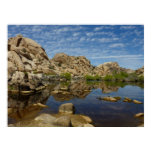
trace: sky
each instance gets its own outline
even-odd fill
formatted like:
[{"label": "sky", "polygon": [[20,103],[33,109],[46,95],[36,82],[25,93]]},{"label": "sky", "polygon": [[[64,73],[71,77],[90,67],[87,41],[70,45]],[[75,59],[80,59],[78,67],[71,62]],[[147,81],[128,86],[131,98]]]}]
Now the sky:
[{"label": "sky", "polygon": [[69,55],[74,56],[84,56],[90,60],[92,65],[96,66],[105,62],[117,62],[121,67],[133,69],[138,69],[144,65],[144,25],[8,25],[8,38],[14,37],[18,34],[22,34],[25,37],[31,38],[42,46],[45,50],[49,58],[53,58],[55,54],[63,52]]}]

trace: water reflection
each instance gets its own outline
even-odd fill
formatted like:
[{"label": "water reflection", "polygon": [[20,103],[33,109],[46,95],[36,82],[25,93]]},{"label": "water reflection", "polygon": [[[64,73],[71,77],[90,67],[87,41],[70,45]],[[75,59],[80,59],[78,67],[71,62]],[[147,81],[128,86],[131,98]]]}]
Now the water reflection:
[{"label": "water reflection", "polygon": [[[22,96],[18,94],[17,95],[11,94],[8,95],[8,114],[9,116],[8,123],[17,123],[15,122],[31,119],[38,115],[38,113],[44,112],[53,113],[57,113],[58,108],[60,104],[68,102],[72,102],[76,108],[76,113],[80,114],[84,114],[90,116],[93,120],[95,126],[135,126],[140,125],[141,121],[137,118],[132,117],[139,112],[143,112],[143,105],[137,105],[133,103],[124,103],[122,99],[116,103],[111,103],[104,101],[100,101],[96,98],[99,96],[104,96],[108,95],[113,96],[130,97],[130,98],[139,100],[144,102],[144,92],[143,88],[144,88],[143,84],[139,83],[133,83],[127,84],[129,83],[103,82],[94,82],[77,81],[73,82],[60,83],[56,82],[49,86],[44,90],[40,93],[28,96]],[[45,109],[33,105],[36,103],[40,103],[47,104],[49,107]]]}]

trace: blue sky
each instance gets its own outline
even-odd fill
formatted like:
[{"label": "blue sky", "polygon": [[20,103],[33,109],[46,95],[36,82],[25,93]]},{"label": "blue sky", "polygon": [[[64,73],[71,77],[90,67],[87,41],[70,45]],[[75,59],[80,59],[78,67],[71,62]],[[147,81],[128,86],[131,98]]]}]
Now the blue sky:
[{"label": "blue sky", "polygon": [[57,53],[63,52],[69,55],[76,56],[86,56],[91,62],[95,66],[103,63],[113,61],[118,62],[121,67],[136,69],[142,67],[144,64],[144,25],[8,25],[8,38],[16,36],[17,34],[21,34],[25,37],[31,38],[41,45],[45,49],[50,59]]}]

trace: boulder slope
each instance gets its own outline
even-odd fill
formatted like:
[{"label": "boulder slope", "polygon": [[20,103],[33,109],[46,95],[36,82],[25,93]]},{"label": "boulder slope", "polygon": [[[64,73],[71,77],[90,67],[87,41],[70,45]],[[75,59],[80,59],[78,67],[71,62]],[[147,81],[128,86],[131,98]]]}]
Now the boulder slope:
[{"label": "boulder slope", "polygon": [[107,62],[102,64],[101,64],[96,67],[95,66],[94,73],[95,73],[101,76],[110,75],[114,73],[118,73],[122,72],[133,73],[134,71],[135,70],[127,69],[120,67],[118,63],[116,62]]},{"label": "boulder slope", "polygon": [[55,74],[55,72],[51,69],[50,68],[50,62],[48,57],[45,51],[41,46],[31,39],[23,37],[22,35],[16,35],[18,36],[9,39],[8,42],[8,84],[12,86],[16,87],[17,90],[35,89],[35,88],[40,86],[42,82],[41,83],[42,77],[42,73],[50,73]]},{"label": "boulder slope", "polygon": [[86,57],[82,56],[74,57],[76,56],[68,56],[67,54],[63,53],[59,53],[55,55],[54,58],[50,60],[51,65],[53,70],[55,70],[55,72],[59,74],[66,73],[71,73],[72,76],[84,76],[88,74],[92,75],[93,74],[93,70],[94,68],[91,64],[90,62]]}]

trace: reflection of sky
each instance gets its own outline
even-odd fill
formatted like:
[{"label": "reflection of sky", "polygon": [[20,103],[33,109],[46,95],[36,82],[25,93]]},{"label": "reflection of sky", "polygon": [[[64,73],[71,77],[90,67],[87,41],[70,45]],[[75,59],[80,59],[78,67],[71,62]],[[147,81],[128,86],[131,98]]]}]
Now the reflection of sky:
[{"label": "reflection of sky", "polygon": [[13,37],[20,33],[24,36],[32,39],[39,43],[46,51],[49,57],[51,58],[57,53],[63,52],[69,55],[78,56],[86,56],[90,60],[93,65],[97,65],[101,64],[105,62],[114,61],[118,62],[122,67],[136,69],[144,65],[144,26],[140,25],[82,25],[8,25],[8,38]]}]

